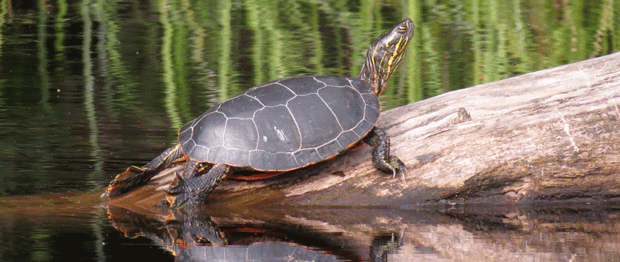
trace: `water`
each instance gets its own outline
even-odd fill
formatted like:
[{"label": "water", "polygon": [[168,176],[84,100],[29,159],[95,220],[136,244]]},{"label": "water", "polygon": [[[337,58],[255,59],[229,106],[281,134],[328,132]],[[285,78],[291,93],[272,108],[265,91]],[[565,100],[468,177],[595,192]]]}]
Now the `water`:
[{"label": "water", "polygon": [[[3,261],[133,261],[137,258],[153,261],[172,261],[174,253],[180,261],[383,261],[413,261],[417,260],[446,261],[613,261],[617,258],[617,246],[620,240],[617,224],[619,220],[618,203],[575,203],[559,206],[468,206],[450,205],[429,207],[392,209],[306,208],[251,206],[240,208],[214,204],[194,213],[161,211],[146,208],[142,205],[110,205],[106,210],[92,200],[96,193],[32,197],[28,199],[20,198],[21,208],[5,208],[12,205],[9,197],[2,200],[3,211],[0,217],[1,238],[4,244],[1,249]],[[208,243],[220,243],[216,247]]]},{"label": "water", "polygon": [[[395,261],[418,259],[475,260],[600,260],[615,261],[620,240],[615,226],[618,221],[617,207],[614,203],[535,207],[472,207],[452,206],[409,209],[305,209],[257,206],[175,215],[176,220],[166,220],[169,211],[101,206],[98,197],[103,187],[128,165],[145,163],[176,142],[177,128],[219,101],[260,83],[283,77],[310,74],[357,76],[364,59],[363,53],[375,37],[405,17],[413,18],[417,31],[406,61],[392,78],[381,100],[386,110],[443,92],[618,51],[617,5],[610,0],[564,3],[516,0],[507,2],[481,1],[476,5],[450,1],[432,4],[413,0],[407,3],[334,2],[320,4],[282,0],[277,4],[248,1],[244,2],[172,1],[164,3],[83,1],[78,3],[0,1],[0,182],[0,240],[0,261],[112,261],[135,260],[135,256],[152,261],[172,261],[174,250],[181,260],[191,255],[203,258],[220,254],[245,254],[259,260],[254,254],[280,254],[262,261],[285,260],[286,256],[302,260],[365,260],[386,256]],[[222,233],[230,245],[214,247],[201,242],[186,249],[161,240],[176,232],[190,232],[193,224]]]}]

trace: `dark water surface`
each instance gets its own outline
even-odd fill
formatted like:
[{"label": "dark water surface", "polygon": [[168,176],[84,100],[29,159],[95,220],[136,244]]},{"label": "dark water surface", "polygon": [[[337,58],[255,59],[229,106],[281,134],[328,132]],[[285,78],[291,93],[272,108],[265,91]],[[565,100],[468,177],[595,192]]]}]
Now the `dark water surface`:
[{"label": "dark water surface", "polygon": [[[234,261],[272,261],[389,260],[570,261],[613,261],[620,258],[619,207],[612,203],[577,203],[573,206],[546,207],[460,207],[450,205],[416,209],[340,209],[280,210],[219,208],[217,213],[171,214],[164,211],[150,212],[123,207],[102,208],[97,197],[109,181],[128,166],[145,163],[176,142],[177,128],[220,101],[257,84],[284,77],[309,74],[357,76],[365,58],[363,54],[375,37],[405,17],[411,17],[417,27],[407,59],[390,81],[381,99],[386,110],[444,92],[620,51],[620,4],[611,0],[589,1],[439,1],[402,1],[318,2],[310,1],[85,1],[70,3],[63,1],[0,1],[0,205],[0,261],[136,261],[172,261],[177,253],[179,260]],[[193,243],[182,234],[208,236],[203,242]],[[230,245],[211,246],[206,243],[225,241]]]}]

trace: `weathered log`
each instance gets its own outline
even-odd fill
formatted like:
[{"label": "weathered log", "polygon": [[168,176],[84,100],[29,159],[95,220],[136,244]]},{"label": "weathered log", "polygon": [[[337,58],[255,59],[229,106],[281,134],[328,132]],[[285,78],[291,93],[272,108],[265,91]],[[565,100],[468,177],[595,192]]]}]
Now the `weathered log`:
[{"label": "weathered log", "polygon": [[[374,169],[370,159],[370,148],[366,147],[343,155],[323,164],[288,173],[265,181],[226,181],[214,191],[211,198],[239,205],[264,201],[298,205],[377,206],[406,206],[447,199],[460,202],[481,201],[525,202],[535,200],[555,200],[598,197],[611,198],[620,196],[620,53],[610,55],[447,93],[415,103],[383,112],[378,126],[385,129],[391,138],[392,152],[400,157],[409,168],[406,178],[393,178]],[[169,178],[160,183],[165,185]]]}]

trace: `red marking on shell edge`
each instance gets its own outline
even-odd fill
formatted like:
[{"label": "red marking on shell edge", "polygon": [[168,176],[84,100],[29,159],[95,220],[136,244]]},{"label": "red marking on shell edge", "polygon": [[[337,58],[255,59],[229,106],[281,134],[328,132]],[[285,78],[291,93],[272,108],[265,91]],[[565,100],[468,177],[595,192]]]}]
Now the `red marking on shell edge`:
[{"label": "red marking on shell edge", "polygon": [[364,143],[359,143],[359,144],[352,147],[351,150],[352,151],[353,151],[357,150],[361,148],[366,144]]},{"label": "red marking on shell edge", "polygon": [[267,179],[273,177],[286,173],[286,171],[272,171],[274,172],[269,172],[259,173],[251,175],[238,175],[232,174],[227,178],[238,180],[251,181]]}]

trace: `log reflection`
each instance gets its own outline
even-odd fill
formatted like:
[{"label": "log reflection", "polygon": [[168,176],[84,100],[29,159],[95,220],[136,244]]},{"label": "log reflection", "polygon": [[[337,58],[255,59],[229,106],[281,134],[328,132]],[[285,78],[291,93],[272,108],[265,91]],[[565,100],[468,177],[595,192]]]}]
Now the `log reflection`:
[{"label": "log reflection", "polygon": [[[619,255],[620,231],[617,225],[620,221],[619,203],[608,201],[589,202],[583,201],[514,205],[506,204],[498,205],[480,204],[474,205],[454,203],[385,208],[366,208],[311,206],[291,206],[278,203],[249,205],[240,204],[248,195],[238,192],[232,193],[218,192],[221,202],[214,201],[203,206],[198,210],[170,210],[159,207],[152,199],[150,207],[141,202],[140,207],[132,206],[129,201],[110,201],[106,203],[109,217],[116,228],[129,237],[144,236],[175,254],[179,260],[193,259],[207,261],[213,259],[228,259],[232,261],[242,255],[258,260],[277,260],[286,257],[302,260],[313,259],[319,261],[409,261],[417,259],[472,261],[529,261],[612,260]],[[157,197],[157,193],[137,195]]]}]

